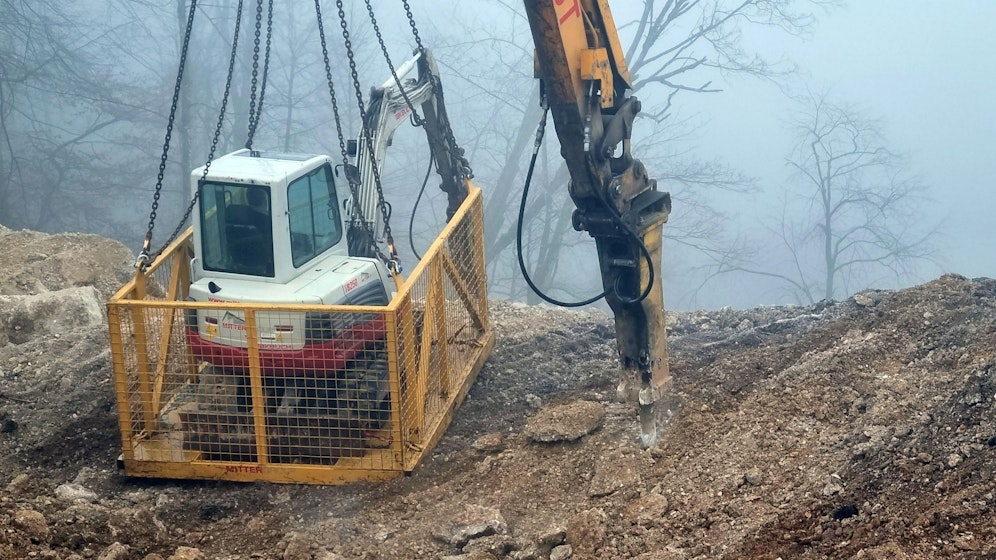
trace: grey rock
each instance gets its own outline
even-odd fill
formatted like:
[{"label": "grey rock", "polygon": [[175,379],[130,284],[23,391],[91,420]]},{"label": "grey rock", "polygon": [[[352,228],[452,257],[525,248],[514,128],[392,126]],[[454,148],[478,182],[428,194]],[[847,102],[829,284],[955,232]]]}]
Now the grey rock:
[{"label": "grey rock", "polygon": [[760,469],[756,467],[753,467],[745,473],[743,479],[745,483],[751,486],[758,486],[762,484],[764,480],[763,475]]},{"label": "grey rock", "polygon": [[12,494],[18,494],[26,490],[31,485],[31,479],[27,473],[21,473],[13,478],[10,483],[7,484],[6,491]]},{"label": "grey rock", "polygon": [[77,483],[66,483],[59,486],[55,489],[55,496],[60,499],[72,502],[82,501],[95,503],[99,500],[97,494],[91,490]]},{"label": "grey rock", "polygon": [[22,509],[14,512],[12,523],[34,542],[42,542],[47,540],[50,533],[47,522],[43,514],[33,510],[27,509]]},{"label": "grey rock", "polygon": [[497,432],[493,432],[481,436],[472,443],[472,447],[476,450],[488,453],[494,453],[502,451],[505,446],[503,435]]},{"label": "grey rock", "polygon": [[115,542],[103,550],[97,558],[99,560],[127,560],[129,553],[129,547],[119,542]]},{"label": "grey rock", "polygon": [[475,505],[469,505],[466,509],[457,519],[433,529],[431,534],[437,539],[459,548],[465,546],[470,540],[490,535],[505,533],[507,528],[504,518],[498,509]]},{"label": "grey rock", "polygon": [[293,532],[286,535],[277,546],[280,551],[280,558],[283,560],[312,560],[312,543],[304,534]]},{"label": "grey rock", "polygon": [[641,497],[630,503],[625,509],[623,514],[626,519],[637,523],[650,521],[661,518],[668,510],[669,502],[667,498],[660,494],[652,493]]},{"label": "grey rock", "polygon": [[573,548],[569,545],[559,545],[561,546],[554,547],[550,555],[550,560],[566,560],[572,556],[573,552]]},{"label": "grey rock", "polygon": [[564,543],[566,538],[566,528],[562,526],[555,526],[548,529],[539,536],[538,541],[539,545],[549,550]]},{"label": "grey rock", "polygon": [[601,426],[605,416],[605,407],[600,403],[588,401],[575,401],[570,403],[545,407],[528,420],[524,433],[532,441],[546,443],[573,441],[593,432]]},{"label": "grey rock", "polygon": [[844,486],[835,481],[831,481],[825,485],[822,491],[823,496],[830,497],[840,493],[844,490]]},{"label": "grey rock", "polygon": [[864,307],[870,307],[875,306],[876,302],[873,298],[868,295],[863,293],[859,293],[854,296],[855,303]]},{"label": "grey rock", "polygon": [[964,459],[959,453],[953,453],[948,456],[947,461],[947,466],[952,468],[956,467],[962,463]]},{"label": "grey rock", "polygon": [[162,542],[166,540],[167,532],[165,525],[156,515],[154,511],[147,507],[136,507],[134,508],[124,508],[110,512],[108,518],[108,526],[114,538],[121,538],[127,542]]}]

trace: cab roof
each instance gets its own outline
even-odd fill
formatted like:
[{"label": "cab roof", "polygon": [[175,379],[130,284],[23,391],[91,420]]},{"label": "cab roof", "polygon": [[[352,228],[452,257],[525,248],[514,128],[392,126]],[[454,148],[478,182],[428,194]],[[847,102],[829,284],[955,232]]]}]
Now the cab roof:
[{"label": "cab roof", "polygon": [[[329,161],[327,156],[320,155],[254,151],[242,149],[212,161],[207,178],[214,181],[233,182],[251,182],[257,184],[269,184],[297,177]],[[193,180],[199,180],[205,170],[203,165],[192,172]]]}]

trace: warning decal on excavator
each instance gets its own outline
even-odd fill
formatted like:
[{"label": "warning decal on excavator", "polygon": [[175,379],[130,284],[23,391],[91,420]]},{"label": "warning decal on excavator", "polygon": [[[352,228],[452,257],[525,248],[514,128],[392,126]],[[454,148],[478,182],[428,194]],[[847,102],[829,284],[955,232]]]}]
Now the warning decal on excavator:
[{"label": "warning decal on excavator", "polygon": [[360,284],[357,278],[353,278],[347,282],[344,286],[344,293],[348,293],[354,289]]}]

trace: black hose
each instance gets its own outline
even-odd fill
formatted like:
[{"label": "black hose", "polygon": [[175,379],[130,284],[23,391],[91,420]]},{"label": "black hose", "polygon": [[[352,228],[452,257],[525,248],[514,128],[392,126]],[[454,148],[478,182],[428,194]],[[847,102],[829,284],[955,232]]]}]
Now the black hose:
[{"label": "black hose", "polygon": [[[544,105],[544,110],[537,130],[535,143],[521,197],[517,220],[516,240],[517,256],[519,267],[527,284],[534,293],[546,302],[562,307],[580,307],[589,305],[607,296],[609,292],[607,289],[598,295],[579,302],[564,302],[556,299],[544,293],[532,280],[526,268],[522,252],[522,231],[525,209],[528,193],[538,154],[545,131],[545,127],[548,108]],[[617,276],[612,286],[612,290],[621,303],[630,305],[642,302],[649,295],[655,280],[655,273],[652,257],[637,233],[633,231],[623,220],[616,209],[609,202],[603,201],[616,223],[634,239],[640,247],[641,255],[647,262],[649,275],[647,285],[643,291],[637,298],[626,299],[621,296],[618,284],[621,277]]]},{"label": "black hose", "polygon": [[522,193],[518,214],[516,236],[517,257],[520,269],[526,282],[536,295],[548,303],[562,307],[580,307],[589,305],[605,297],[609,291],[604,291],[598,295],[582,301],[574,302],[563,302],[545,294],[532,280],[526,268],[522,253],[522,229],[526,202],[537,157],[544,133],[548,109],[544,105],[544,110],[537,130],[536,139]]},{"label": "black hose", "polygon": [[417,260],[421,260],[421,256],[415,248],[413,236],[413,226],[415,214],[426,187],[427,186],[427,182],[433,168],[434,160],[434,155],[430,152],[430,158],[426,173],[415,202],[412,209],[410,218],[408,231],[410,247]]}]

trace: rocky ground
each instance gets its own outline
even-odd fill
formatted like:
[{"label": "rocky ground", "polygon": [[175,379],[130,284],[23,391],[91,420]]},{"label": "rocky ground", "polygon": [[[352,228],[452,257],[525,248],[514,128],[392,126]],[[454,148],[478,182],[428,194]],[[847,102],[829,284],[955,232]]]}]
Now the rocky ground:
[{"label": "rocky ground", "polygon": [[119,441],[102,303],[130,273],[130,252],[112,241],[87,235],[48,235],[0,230],[0,560],[29,558],[122,560],[430,558],[495,559],[639,558],[647,560],[841,558],[885,559],[996,558],[996,415],[996,280],[948,276],[899,292],[864,292],[846,301],[809,306],[669,314],[672,384],[661,445],[645,451],[638,447],[635,409],[614,402],[615,353],[612,320],[599,312],[572,312],[497,302],[491,306],[498,344],[440,446],[412,476],[378,484],[326,487],[126,479],[115,470]]}]

